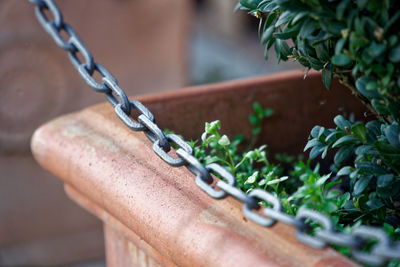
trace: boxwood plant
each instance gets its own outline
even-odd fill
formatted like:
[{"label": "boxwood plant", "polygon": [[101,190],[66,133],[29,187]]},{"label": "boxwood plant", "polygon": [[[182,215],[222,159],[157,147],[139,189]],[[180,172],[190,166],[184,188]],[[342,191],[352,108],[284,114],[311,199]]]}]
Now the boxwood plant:
[{"label": "boxwood plant", "polygon": [[[400,1],[386,0],[240,0],[236,9],[246,11],[259,19],[259,37],[265,48],[264,58],[268,59],[268,51],[274,47],[278,61],[296,61],[306,68],[306,75],[310,68],[322,72],[322,82],[329,90],[333,76],[340,80],[369,110],[368,119],[362,123],[338,114],[333,120],[337,127],[331,129],[316,125],[311,131],[305,150],[310,149],[309,160],[305,161],[298,158],[285,155],[275,155],[274,164],[267,157],[266,146],[251,148],[260,132],[262,120],[273,113],[270,109],[265,110],[258,104],[254,104],[254,112],[250,117],[250,122],[254,127],[252,140],[248,149],[240,152],[237,146],[243,141],[243,137],[237,137],[231,141],[228,137],[219,133],[220,121],[207,123],[200,143],[193,142],[196,156],[206,164],[217,162],[225,166],[238,178],[238,186],[247,192],[257,188],[262,188],[273,192],[282,199],[285,211],[293,215],[304,206],[324,213],[332,217],[337,230],[348,231],[360,224],[382,226],[393,239],[400,240],[400,34]],[[310,168],[310,159],[324,158],[331,151],[334,155],[330,174],[321,176],[318,163],[314,168]],[[389,265],[400,266],[399,261],[392,261]],[[337,248],[342,252],[348,254],[346,248]]]},{"label": "boxwood plant", "polygon": [[[328,201],[330,195],[338,200],[320,207],[317,200],[308,203],[318,210],[328,213],[333,211],[339,227],[352,225],[356,222],[371,225],[384,225],[396,240],[400,231],[400,63],[400,1],[386,0],[240,0],[237,6],[237,10],[245,10],[259,19],[259,37],[265,48],[264,58],[268,59],[268,51],[274,47],[278,61],[296,61],[305,67],[307,71],[313,69],[322,72],[322,82],[329,90],[333,76],[348,87],[368,109],[373,119],[366,122],[357,122],[339,115],[333,118],[337,128],[329,129],[316,125],[312,130],[305,150],[310,149],[309,158],[313,159],[318,157],[325,158],[330,150],[334,155],[331,178],[319,177],[314,184],[322,190],[330,187],[334,180],[341,193],[338,198],[334,190],[329,190],[321,197]],[[310,173],[310,169],[303,169],[304,174]]]}]

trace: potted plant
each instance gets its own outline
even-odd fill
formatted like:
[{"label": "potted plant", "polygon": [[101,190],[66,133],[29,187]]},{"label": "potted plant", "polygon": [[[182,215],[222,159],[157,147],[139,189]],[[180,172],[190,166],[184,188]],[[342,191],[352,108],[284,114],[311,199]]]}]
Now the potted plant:
[{"label": "potted plant", "polygon": [[[398,245],[392,245],[382,230],[358,230],[357,235],[338,234],[336,230],[351,231],[353,219],[372,225],[386,222],[387,233],[396,239],[396,230],[387,214],[396,219],[397,199],[398,195],[396,166],[398,127],[395,114],[390,107],[397,104],[395,93],[386,95],[381,85],[398,86],[390,80],[398,76],[394,61],[389,78],[374,81],[375,76],[360,67],[352,73],[351,68],[357,65],[356,57],[352,62],[349,52],[342,52],[347,41],[337,41],[334,35],[326,35],[322,27],[315,25],[313,7],[318,8],[319,21],[330,17],[329,26],[336,23],[328,11],[335,10],[335,2],[320,6],[314,2],[308,6],[302,2],[287,4],[291,1],[241,1],[238,8],[247,9],[261,19],[260,32],[268,43],[267,51],[274,43],[279,59],[295,58],[308,67],[323,69],[323,82],[334,91],[332,95],[319,89],[318,73],[312,73],[309,79],[301,83],[298,73],[282,74],[246,81],[238,81],[184,91],[180,91],[139,98],[157,115],[157,125],[162,128],[167,127],[190,138],[198,137],[201,131],[200,121],[208,121],[200,143],[192,143],[193,154],[217,175],[228,177],[226,169],[235,174],[241,187],[251,194],[256,191],[266,203],[269,198],[257,188],[269,189],[269,195],[282,197],[285,212],[299,216],[303,207],[319,210],[333,217],[333,221],[310,212],[303,212],[300,218],[280,214],[280,220],[297,225],[297,236],[306,244],[321,247],[327,243],[351,245],[355,257],[367,263],[382,263],[391,258],[398,258]],[[333,254],[335,263],[352,264],[328,250],[316,254],[287,236],[288,228],[280,224],[271,230],[253,230],[251,223],[256,213],[249,214],[251,199],[231,188],[231,195],[244,199],[245,218],[231,217],[227,211],[237,214],[238,203],[229,198],[220,202],[201,196],[191,185],[192,181],[182,180],[189,173],[160,164],[155,155],[149,156],[152,147],[143,135],[130,133],[122,123],[116,121],[112,110],[102,105],[78,113],[63,117],[44,126],[36,132],[31,145],[38,161],[66,182],[67,193],[80,204],[100,217],[106,224],[106,241],[114,264],[118,254],[126,253],[127,247],[118,248],[114,243],[125,244],[124,238],[136,244],[163,264],[188,265],[193,258],[198,265],[239,264],[235,260],[246,259],[257,265],[266,261],[329,265]],[[349,159],[349,165],[339,169],[336,176],[349,175],[346,179],[338,180],[332,175],[321,175],[318,169],[297,161],[292,169],[284,169],[268,161],[265,147],[254,147],[262,129],[266,132],[261,141],[269,144],[268,152],[286,151],[293,154],[302,144],[314,120],[332,118],[332,111],[355,112],[358,119],[362,109],[353,99],[347,99],[342,87],[331,79],[335,73],[372,112],[376,112],[380,120],[368,124],[356,123],[341,116],[334,117],[338,129],[329,129],[319,126],[313,128],[307,148],[312,148],[310,157],[326,156],[331,148],[340,148],[333,159],[337,166]],[[232,139],[219,132],[220,123],[217,119],[221,120],[225,132],[232,134],[243,133],[253,137],[248,150],[240,157],[239,139]],[[339,4],[344,15],[354,4],[371,12],[375,11],[374,5],[344,1]],[[118,116],[129,126],[129,117],[121,117],[121,106],[114,97],[111,102],[116,106]],[[360,249],[374,245],[374,239],[378,239],[378,246],[373,247],[372,257]],[[292,164],[293,159],[284,155],[276,159],[283,164]],[[276,244],[261,243],[260,236],[273,237]],[[107,79],[105,84],[95,84],[98,88],[112,82],[107,71],[100,69]],[[255,112],[249,116],[252,128],[244,129],[252,104]],[[330,233],[321,239],[315,239],[312,234],[323,236],[324,231],[319,231],[318,224]],[[331,58],[332,42],[342,43]],[[387,108],[377,110],[375,101],[383,105],[388,100]],[[198,164],[195,159],[190,158],[191,172]],[[294,47],[290,48],[286,42],[289,37],[294,39]],[[274,111],[267,124],[262,126],[262,120]],[[244,251],[232,254],[225,246],[235,251],[240,246]],[[184,160],[187,156],[178,149],[177,154]],[[270,220],[264,218],[262,225],[271,225]],[[311,227],[304,227],[307,218],[311,220]],[[289,171],[296,179],[289,179],[285,173]],[[305,21],[315,26],[304,33],[308,27]],[[356,79],[355,86],[351,87],[351,77]],[[301,33],[307,39],[294,38]],[[170,139],[183,149],[185,145]],[[262,15],[267,12],[271,13],[265,20]],[[183,204],[189,206],[189,211],[181,208]],[[307,122],[301,121],[304,117],[311,117]],[[309,36],[314,37],[312,43],[307,41]],[[215,167],[214,163],[219,163],[223,168]],[[266,253],[267,257],[260,256],[259,252]],[[386,46],[392,47],[396,39]],[[392,14],[387,12],[388,22]],[[352,153],[356,155],[352,162]]]}]

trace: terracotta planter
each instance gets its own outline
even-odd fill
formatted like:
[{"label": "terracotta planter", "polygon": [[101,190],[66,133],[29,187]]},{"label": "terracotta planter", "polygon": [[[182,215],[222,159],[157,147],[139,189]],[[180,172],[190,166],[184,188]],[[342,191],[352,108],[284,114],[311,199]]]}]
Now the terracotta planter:
[{"label": "terracotta planter", "polygon": [[[32,149],[37,160],[42,166],[64,181],[67,194],[81,206],[100,218],[104,222],[107,262],[109,266],[148,265],[159,264],[167,266],[278,266],[350,266],[357,265],[331,249],[317,250],[306,246],[297,241],[292,227],[279,223],[271,228],[263,228],[249,221],[242,215],[240,203],[229,197],[223,200],[211,199],[196,186],[192,175],[185,167],[173,168],[163,163],[152,151],[152,146],[143,133],[130,132],[117,118],[109,104],[101,104],[76,113],[64,116],[46,124],[37,130],[32,140]],[[231,136],[240,133],[249,134],[248,115],[252,111],[251,104],[256,101],[275,110],[275,114],[265,124],[262,142],[267,143],[270,153],[283,152],[294,154],[301,152],[311,128],[316,124],[331,126],[333,117],[338,113],[351,113],[362,114],[363,107],[349,93],[347,89],[334,82],[331,92],[324,89],[319,74],[313,73],[304,81],[300,72],[290,72],[263,77],[205,86],[146,96],[140,98],[153,112],[159,125],[184,135],[186,139],[199,138],[205,122],[220,119],[225,133]]]}]

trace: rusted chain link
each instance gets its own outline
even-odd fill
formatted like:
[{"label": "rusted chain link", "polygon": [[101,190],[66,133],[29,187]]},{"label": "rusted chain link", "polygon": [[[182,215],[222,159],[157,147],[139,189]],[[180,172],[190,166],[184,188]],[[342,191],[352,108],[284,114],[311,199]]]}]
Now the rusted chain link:
[{"label": "rusted chain link", "polygon": [[[237,199],[243,203],[243,213],[249,219],[262,226],[269,227],[278,222],[289,224],[296,228],[296,236],[298,240],[312,247],[322,248],[329,244],[342,246],[350,248],[355,259],[365,264],[380,265],[387,263],[390,259],[400,259],[400,242],[393,243],[382,229],[373,227],[361,226],[355,229],[351,234],[347,234],[335,231],[332,220],[326,215],[310,209],[301,209],[295,217],[282,212],[282,203],[276,196],[261,189],[254,190],[247,195],[236,187],[236,178],[221,166],[215,163],[205,166],[198,161],[193,155],[193,151],[186,141],[176,135],[165,135],[155,122],[154,116],[147,107],[137,100],[129,100],[124,91],[119,87],[116,79],[105,67],[95,61],[90,52],[72,28],[63,21],[62,15],[57,5],[51,0],[30,0],[35,6],[36,17],[42,26],[58,46],[67,51],[72,64],[87,84],[96,92],[104,93],[114,108],[117,117],[133,131],[143,131],[149,138],[153,144],[153,150],[160,158],[172,167],[185,166],[196,175],[195,181],[198,186],[210,196],[216,199],[222,199],[229,195]],[[170,149],[170,143],[180,146],[176,153],[179,158],[174,158],[167,153]],[[132,108],[137,110],[140,114],[135,121],[129,116]],[[217,181],[214,186],[212,172],[217,173],[222,179]],[[99,73],[103,79],[98,83],[93,77],[95,71]],[[259,200],[264,201],[273,207],[264,207],[259,205]],[[309,222],[322,226],[312,231]],[[366,253],[366,245],[369,241],[375,242]],[[62,39],[62,31],[68,36],[67,40]],[[53,21],[48,18],[46,11],[51,13]],[[84,58],[82,63],[78,57],[78,53]]]}]

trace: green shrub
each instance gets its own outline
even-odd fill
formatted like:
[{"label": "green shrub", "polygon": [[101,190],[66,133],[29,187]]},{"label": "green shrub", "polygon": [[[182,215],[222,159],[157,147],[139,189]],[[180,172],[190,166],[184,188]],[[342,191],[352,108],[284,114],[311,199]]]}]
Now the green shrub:
[{"label": "green shrub", "polygon": [[325,86],[330,88],[332,76],[336,76],[373,112],[389,123],[395,121],[400,122],[400,19],[400,2],[393,0],[384,1],[380,0],[339,0],[335,1],[311,0],[240,0],[237,8],[247,10],[260,19],[259,32],[261,43],[266,45],[265,54],[266,59],[268,50],[274,45],[278,60],[285,60],[293,59],[309,69],[322,70],[322,76]]},{"label": "green shrub", "polygon": [[274,46],[278,60],[296,60],[308,69],[322,70],[322,81],[329,90],[334,75],[344,84],[376,115],[377,120],[366,123],[349,121],[341,116],[335,117],[336,129],[329,129],[319,126],[313,128],[306,149],[310,148],[310,158],[315,158],[321,154],[323,159],[330,150],[336,150],[333,169],[338,177],[342,178],[344,187],[351,193],[351,197],[345,208],[346,217],[349,222],[362,216],[364,223],[379,224],[386,222],[398,228],[400,224],[400,189],[400,108],[400,1],[362,0],[341,0],[333,1],[311,0],[240,0],[236,8],[245,10],[260,19],[259,34],[262,44],[266,45],[265,55],[267,59],[268,51]]}]

